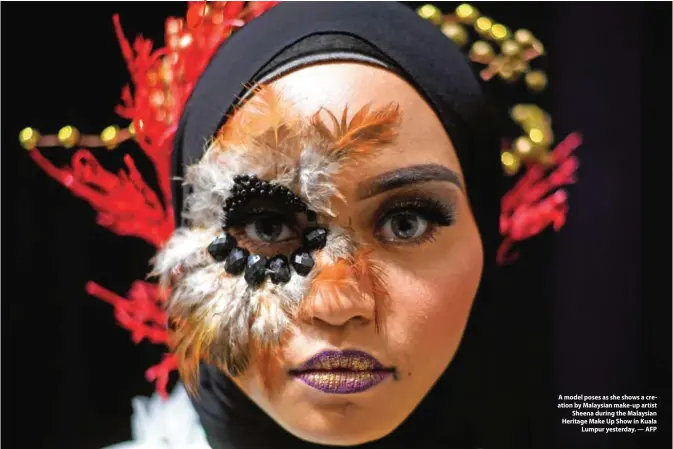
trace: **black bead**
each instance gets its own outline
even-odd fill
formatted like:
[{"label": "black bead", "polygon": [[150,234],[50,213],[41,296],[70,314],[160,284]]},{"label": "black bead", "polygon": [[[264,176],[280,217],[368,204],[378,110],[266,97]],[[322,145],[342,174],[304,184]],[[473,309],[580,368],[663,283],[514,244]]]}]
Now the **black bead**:
[{"label": "black bead", "polygon": [[303,248],[301,248],[294,251],[290,257],[290,261],[292,265],[295,270],[299,275],[306,276],[310,272],[314,265],[314,261],[309,251]]},{"label": "black bead", "polygon": [[267,266],[270,273],[269,276],[271,280],[274,284],[285,283],[289,282],[291,275],[290,266],[287,258],[282,255],[278,255],[273,258],[268,262]]},{"label": "black bead", "polygon": [[252,254],[248,257],[245,269],[245,273],[244,277],[249,286],[255,288],[262,284],[266,276],[266,268],[268,260],[265,256]]},{"label": "black bead", "polygon": [[327,242],[327,230],[323,228],[319,228],[310,228],[305,231],[303,235],[303,244],[307,249],[312,250],[320,249],[324,248]]},{"label": "black bead", "polygon": [[250,178],[249,175],[245,174],[240,176],[240,181],[245,182],[249,181]]},{"label": "black bead", "polygon": [[310,210],[306,210],[306,216],[308,221],[311,222],[315,222],[317,219],[317,215],[315,211]]},{"label": "black bead", "polygon": [[235,183],[239,183],[241,181],[242,177],[241,175],[235,175],[233,179],[233,180]]},{"label": "black bead", "polygon": [[267,191],[266,189],[262,188],[260,188],[259,193],[259,195],[266,195]]},{"label": "black bead", "polygon": [[220,262],[226,259],[232,250],[236,245],[236,241],[235,238],[228,234],[224,233],[219,236],[209,245],[207,249],[209,253],[216,261]]},{"label": "black bead", "polygon": [[246,249],[235,247],[229,254],[225,261],[225,271],[230,274],[237,275],[241,273],[245,268],[249,253]]},{"label": "black bead", "polygon": [[249,194],[252,195],[256,195],[257,191],[257,189],[255,188],[250,188],[249,190]]}]

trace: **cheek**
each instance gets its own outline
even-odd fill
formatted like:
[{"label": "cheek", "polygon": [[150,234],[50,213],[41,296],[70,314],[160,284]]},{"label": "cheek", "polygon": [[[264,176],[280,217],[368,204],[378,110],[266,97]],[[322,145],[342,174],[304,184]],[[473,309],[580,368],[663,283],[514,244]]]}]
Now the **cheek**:
[{"label": "cheek", "polygon": [[[483,266],[483,254],[480,240],[475,227],[473,234],[468,238],[463,238],[449,245],[443,245],[442,257],[431,261],[414,258],[414,266],[398,266],[390,269],[388,286],[391,292],[388,328],[390,332],[390,338],[395,341],[395,351],[416,369],[425,366],[432,360],[443,369],[453,356],[461,339],[480,280]],[[428,255],[439,254],[435,251],[421,251]]]}]

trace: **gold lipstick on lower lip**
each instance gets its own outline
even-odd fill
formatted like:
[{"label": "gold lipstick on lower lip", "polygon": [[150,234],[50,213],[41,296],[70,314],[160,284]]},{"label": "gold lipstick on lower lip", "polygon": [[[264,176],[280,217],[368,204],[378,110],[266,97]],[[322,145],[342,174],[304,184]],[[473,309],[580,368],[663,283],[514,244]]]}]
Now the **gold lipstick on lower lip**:
[{"label": "gold lipstick on lower lip", "polygon": [[349,351],[325,351],[312,358],[296,370],[291,370],[290,374],[310,386],[325,393],[342,394],[357,393],[373,387],[389,377],[394,376],[395,369],[385,367],[373,357],[361,351],[347,350]]}]

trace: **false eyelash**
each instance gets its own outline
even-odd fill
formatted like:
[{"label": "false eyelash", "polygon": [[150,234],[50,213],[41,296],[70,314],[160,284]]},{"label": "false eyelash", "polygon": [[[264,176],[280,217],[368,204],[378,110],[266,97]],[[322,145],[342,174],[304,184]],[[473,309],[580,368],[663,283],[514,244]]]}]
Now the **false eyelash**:
[{"label": "false eyelash", "polygon": [[412,211],[419,214],[429,222],[437,226],[450,226],[455,223],[456,215],[455,205],[452,203],[445,203],[434,198],[420,194],[416,194],[413,196],[399,197],[395,197],[381,205],[375,215],[374,228],[379,229],[390,216],[396,213]]},{"label": "false eyelash", "polygon": [[232,217],[228,217],[227,222],[228,227],[233,228],[241,227],[251,223],[256,220],[265,218],[270,219],[279,219],[291,227],[297,226],[297,216],[293,211],[285,210],[276,206],[268,207],[257,206],[249,209],[248,210],[242,209]]}]

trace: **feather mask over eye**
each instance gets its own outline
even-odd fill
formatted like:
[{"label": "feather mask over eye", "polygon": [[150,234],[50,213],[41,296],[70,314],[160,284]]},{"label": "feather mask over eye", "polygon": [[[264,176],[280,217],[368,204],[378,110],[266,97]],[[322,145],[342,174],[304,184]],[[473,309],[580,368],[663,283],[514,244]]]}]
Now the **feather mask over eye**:
[{"label": "feather mask over eye", "polygon": [[[338,118],[332,111],[319,110],[310,118],[302,118],[270,87],[261,87],[226,123],[212,141],[201,160],[187,170],[185,181],[193,190],[186,200],[183,214],[190,222],[189,228],[179,228],[155,258],[153,267],[163,286],[172,290],[166,309],[171,323],[170,341],[182,377],[188,387],[195,385],[200,359],[224,368],[233,376],[240,374],[249,365],[252,347],[268,350],[278,345],[294,320],[308,309],[302,302],[308,297],[322,296],[322,300],[336,300],[339,294],[363,294],[352,289],[367,280],[371,299],[385,296],[381,272],[369,259],[369,253],[354,241],[348,232],[333,222],[332,201],[343,197],[336,186],[336,179],[342,180],[350,168],[381,147],[394,141],[401,115],[398,105],[391,104],[378,108],[364,106],[349,119],[347,107]],[[304,235],[301,248],[293,252],[288,265],[284,255],[268,260],[249,249],[236,247],[237,240],[226,232],[239,225],[239,212],[266,195],[274,205],[282,198],[320,227],[310,226]],[[215,248],[217,236],[224,253]],[[290,276],[290,264],[296,272]]]}]

